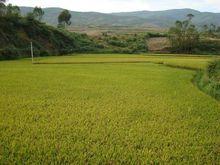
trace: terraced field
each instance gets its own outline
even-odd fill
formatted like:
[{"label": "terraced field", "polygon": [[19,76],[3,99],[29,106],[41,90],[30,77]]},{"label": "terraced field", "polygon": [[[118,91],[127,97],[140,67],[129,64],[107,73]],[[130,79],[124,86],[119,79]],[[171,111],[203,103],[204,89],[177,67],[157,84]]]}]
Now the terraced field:
[{"label": "terraced field", "polygon": [[[103,56],[99,55],[82,55],[71,57],[50,57],[36,59],[36,63],[42,63],[32,65],[29,59],[0,62],[0,164],[11,164],[15,163],[22,164],[63,164],[67,163],[78,164],[135,164],[178,163],[216,164],[220,164],[220,109],[219,102],[197,89],[191,82],[195,71],[168,67],[148,62],[156,62],[193,68],[202,68],[214,57],[195,57],[157,56],[107,55]],[[125,63],[125,62],[139,62],[141,63]]]}]

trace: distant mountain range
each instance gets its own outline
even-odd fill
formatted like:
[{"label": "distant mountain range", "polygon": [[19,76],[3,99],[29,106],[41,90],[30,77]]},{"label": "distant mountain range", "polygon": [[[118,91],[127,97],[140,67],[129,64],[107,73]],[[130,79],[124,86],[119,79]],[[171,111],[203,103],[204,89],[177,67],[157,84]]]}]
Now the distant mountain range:
[{"label": "distant mountain range", "polygon": [[[113,13],[107,14],[95,12],[80,12],[70,11],[72,16],[71,22],[73,26],[135,26],[142,27],[140,26],[147,27],[168,28],[174,24],[176,20],[182,20],[186,18],[186,15],[190,13],[194,15],[193,22],[198,26],[202,26],[205,24],[210,24],[212,23],[220,27],[220,13],[202,12],[196,10],[190,9],[171,9],[173,10],[155,11],[143,11],[131,12]],[[63,9],[61,8],[44,8],[45,14],[43,18],[43,21],[51,25],[57,26],[57,18],[59,14]],[[22,16],[33,10],[33,8],[29,7],[21,7]]]}]

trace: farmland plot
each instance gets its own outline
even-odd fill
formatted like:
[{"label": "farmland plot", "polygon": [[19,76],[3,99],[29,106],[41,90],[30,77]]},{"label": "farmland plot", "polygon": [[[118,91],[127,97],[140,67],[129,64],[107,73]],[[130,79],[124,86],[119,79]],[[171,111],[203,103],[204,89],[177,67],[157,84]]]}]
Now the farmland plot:
[{"label": "farmland plot", "polygon": [[[63,163],[84,164],[88,163],[95,164],[113,164],[122,163],[126,164],[173,163],[180,163],[216,164],[220,163],[220,111],[219,102],[197,89],[191,82],[194,71],[172,68],[157,64],[145,63],[128,64],[124,63],[107,64],[57,64],[31,65],[29,60],[19,60],[0,62],[0,164],[22,163],[20,164],[42,163],[47,164],[52,163],[65,164]],[[69,57],[41,58],[40,60],[46,62],[56,61],[75,60]],[[84,57],[76,57],[81,61]],[[111,56],[112,60],[119,60]]]}]

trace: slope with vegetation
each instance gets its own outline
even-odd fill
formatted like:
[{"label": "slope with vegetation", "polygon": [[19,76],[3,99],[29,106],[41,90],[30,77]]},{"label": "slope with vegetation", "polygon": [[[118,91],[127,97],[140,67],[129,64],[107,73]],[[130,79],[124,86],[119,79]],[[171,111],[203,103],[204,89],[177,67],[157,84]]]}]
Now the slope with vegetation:
[{"label": "slope with vegetation", "polygon": [[100,37],[90,37],[85,34],[81,34],[73,33],[69,32],[64,29],[59,29],[45,25],[45,24],[33,19],[24,18],[20,17],[0,17],[0,33],[2,37],[0,39],[0,59],[12,59],[22,57],[26,57],[30,56],[30,42],[33,42],[35,56],[60,55],[72,53],[94,52],[101,53],[134,53],[147,52],[147,40],[144,35],[114,36],[106,36],[104,35]]},{"label": "slope with vegetation", "polygon": [[65,30],[66,26],[71,24],[70,17],[71,19],[71,14],[66,10],[62,11],[58,17],[59,23],[59,28],[49,26],[44,23],[40,22],[43,18],[44,12],[41,8],[37,7],[31,12],[27,13],[25,17],[20,16],[20,10],[18,6],[13,6],[10,4],[6,6],[2,2],[0,21],[0,32],[1,36],[0,41],[0,60],[9,59],[13,59],[21,57],[28,57],[30,54],[30,42],[33,42],[34,50],[34,55],[36,56],[59,55],[71,53],[99,52],[106,53],[104,52],[132,53],[147,52],[146,39],[142,36],[138,37],[134,36],[116,38],[118,37],[111,37],[99,38],[99,39],[90,37],[85,34],[72,33]]},{"label": "slope with vegetation", "polygon": [[130,35],[110,36],[90,37],[85,34],[81,34],[73,33],[69,32],[64,29],[58,29],[45,25],[45,24],[35,20],[19,17],[0,17],[0,33],[2,37],[0,39],[1,44],[0,47],[0,59],[12,59],[20,57],[26,57],[30,56],[30,42],[33,42],[35,56],[60,55],[72,53],[83,53],[87,52],[94,53],[92,52],[101,53],[139,53],[148,51],[147,44],[147,38],[144,37],[147,35]]},{"label": "slope with vegetation", "polygon": [[29,20],[25,18],[17,17],[0,17],[0,36],[1,34],[0,43],[1,41],[0,50],[0,59],[12,59],[20,57],[28,57],[30,54],[30,42],[33,42],[35,56],[56,55],[71,53],[76,52],[81,52],[92,51],[96,48],[94,43],[86,35],[76,34],[72,34],[70,35],[63,32],[52,27],[46,25],[35,20]]},{"label": "slope with vegetation", "polygon": [[34,55],[39,56],[54,55],[71,53],[76,52],[81,52],[92,51],[96,49],[96,44],[86,35],[71,33],[61,29],[57,29],[40,22],[44,14],[43,10],[39,7],[34,8],[33,12],[29,12],[26,17],[20,16],[20,8],[16,6],[9,4],[6,6],[1,0],[0,13],[0,56],[0,60],[5,59],[12,59],[21,57],[25,57],[29,56],[30,52],[30,42],[32,42],[34,47]]}]

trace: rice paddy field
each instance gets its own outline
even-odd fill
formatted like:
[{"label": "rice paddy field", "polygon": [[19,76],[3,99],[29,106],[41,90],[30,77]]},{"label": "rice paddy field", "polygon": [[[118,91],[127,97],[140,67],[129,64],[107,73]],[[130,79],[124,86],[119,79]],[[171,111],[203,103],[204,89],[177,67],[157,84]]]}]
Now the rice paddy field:
[{"label": "rice paddy field", "polygon": [[220,105],[218,101],[200,91],[191,81],[196,71],[192,70],[170,67],[165,65],[195,69],[202,69],[215,57],[209,56],[178,56],[115,55],[79,55],[75,56],[49,57],[35,59],[35,64],[31,64],[30,59],[25,59],[13,61],[0,61],[0,164],[220,164]]},{"label": "rice paddy field", "polygon": [[107,63],[145,63],[149,62],[154,63],[163,64],[176,67],[181,67],[191,69],[201,69],[205,68],[208,63],[209,62],[220,58],[219,56],[206,56],[196,55],[192,56],[186,55],[127,55],[101,54],[97,55],[91,54],[83,54],[85,55],[79,54],[81,55],[65,56],[60,57],[60,56],[55,57],[39,58],[35,59],[35,63],[38,64],[76,64]]}]

